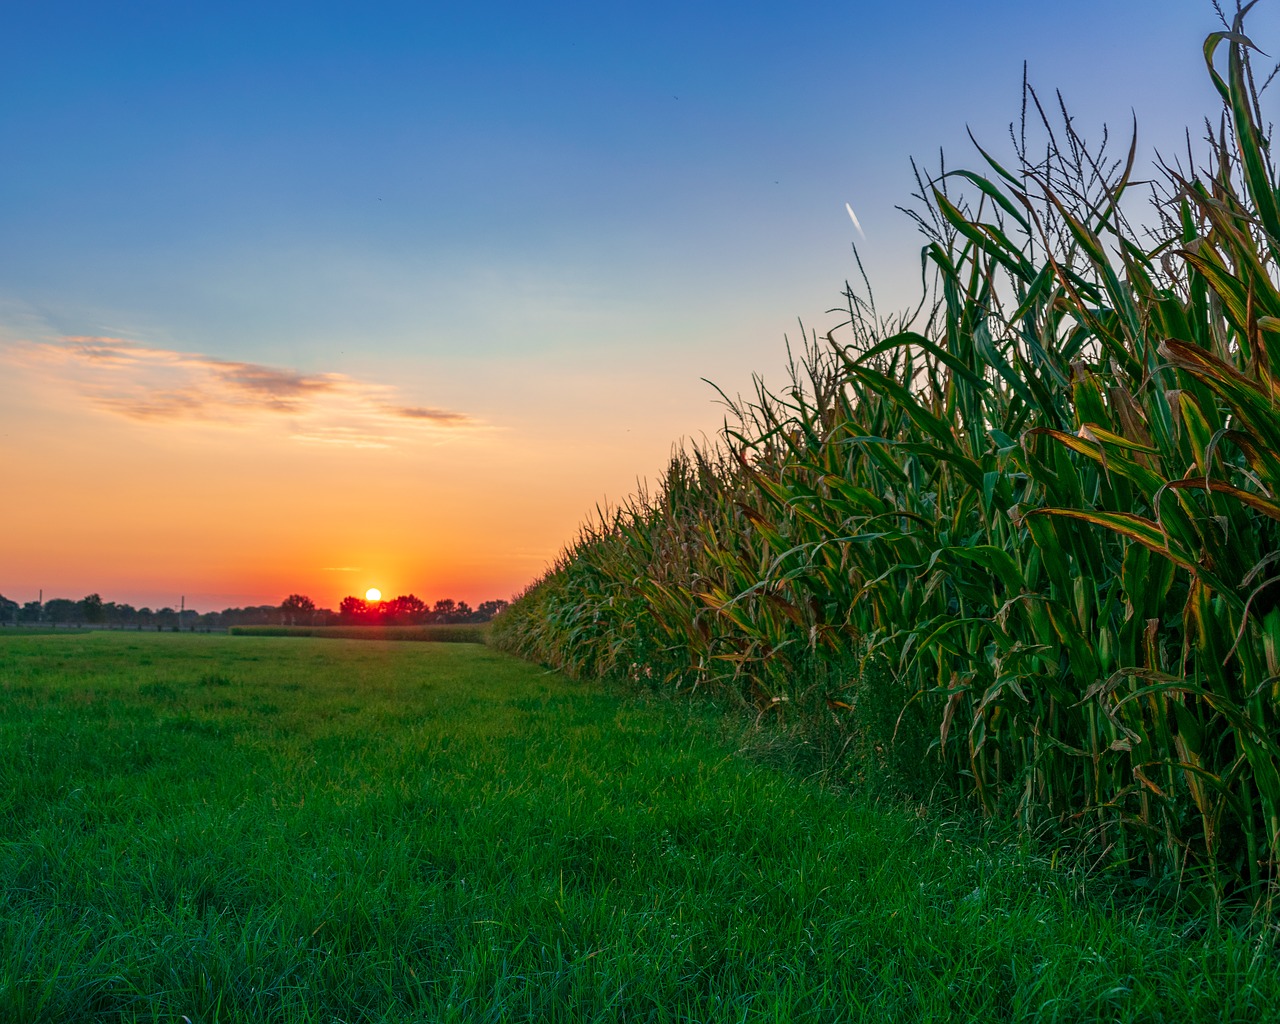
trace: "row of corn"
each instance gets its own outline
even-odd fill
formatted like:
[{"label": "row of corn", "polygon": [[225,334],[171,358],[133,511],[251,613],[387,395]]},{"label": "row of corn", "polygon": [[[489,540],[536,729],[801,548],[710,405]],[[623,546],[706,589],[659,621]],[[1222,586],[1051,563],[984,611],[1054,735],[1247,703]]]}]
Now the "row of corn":
[{"label": "row of corn", "polygon": [[[914,319],[878,320],[864,299],[848,291],[849,322],[806,344],[786,386],[729,402],[731,416],[717,444],[678,450],[658,487],[591,521],[550,570],[494,625],[498,644],[582,677],[626,677],[659,687],[719,689],[796,730],[797,741],[859,752],[859,771],[877,759],[919,779],[944,779],[988,813],[1015,817],[1031,829],[1055,822],[1118,863],[1170,874],[1199,871],[1220,887],[1261,893],[1276,873],[1280,836],[1280,203],[1241,17],[1205,42],[1206,63],[1226,108],[1198,154],[1158,165],[1158,186],[1134,183],[1134,147],[1120,160],[1084,143],[1069,117],[1051,118],[1028,89],[1037,142],[1014,130],[1014,159],[1001,163],[980,150],[986,171],[938,173],[921,190],[929,303]],[[1138,193],[1152,197],[1147,228],[1133,228],[1127,210]]]}]

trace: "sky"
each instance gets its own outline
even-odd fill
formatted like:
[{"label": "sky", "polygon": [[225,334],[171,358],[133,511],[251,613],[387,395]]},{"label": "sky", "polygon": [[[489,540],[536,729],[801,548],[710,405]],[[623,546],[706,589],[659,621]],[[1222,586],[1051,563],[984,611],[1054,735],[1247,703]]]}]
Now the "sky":
[{"label": "sky", "polygon": [[[714,435],[725,414],[710,380],[730,394],[783,378],[787,340],[835,325],[856,242],[881,310],[908,306],[918,293],[920,237],[900,210],[915,189],[910,164],[980,167],[968,134],[1005,153],[1024,72],[1045,97],[1059,88],[1086,139],[1106,123],[1125,138],[1136,116],[1142,155],[1172,150],[1217,107],[1200,48],[1218,20],[1208,0],[824,2],[273,2],[46,2],[0,6],[0,594],[19,601],[100,593],[108,601],[207,609],[277,603],[295,591],[329,607],[370,587],[429,600],[510,598],[544,571],[593,510],[658,479],[675,443]],[[1261,0],[1246,26],[1264,52],[1280,52],[1280,0]]]}]

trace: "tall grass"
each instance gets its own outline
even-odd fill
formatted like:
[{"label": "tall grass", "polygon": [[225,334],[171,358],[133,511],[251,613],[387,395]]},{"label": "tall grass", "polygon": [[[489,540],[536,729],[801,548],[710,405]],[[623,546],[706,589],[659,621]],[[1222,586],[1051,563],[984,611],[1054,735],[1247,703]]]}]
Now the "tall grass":
[{"label": "tall grass", "polygon": [[[1134,182],[1136,139],[1121,158],[1085,142],[1064,109],[1050,113],[1028,87],[1010,161],[977,150],[984,170],[917,174],[929,295],[916,316],[880,319],[869,299],[847,288],[848,321],[805,346],[786,386],[729,402],[731,416],[717,444],[677,451],[659,486],[588,524],[551,570],[494,624],[496,643],[579,676],[627,677],[668,688],[730,691],[807,742],[918,788],[940,775],[989,814],[1012,816],[1029,828],[1066,824],[1106,860],[1172,876],[1202,871],[1220,890],[1264,894],[1280,857],[1280,464],[1280,201],[1243,22],[1246,6],[1229,29],[1208,36],[1203,56],[1225,107],[1199,155],[1159,162],[1150,190]],[[1154,227],[1136,228],[1128,214],[1136,194],[1151,195]]]}]

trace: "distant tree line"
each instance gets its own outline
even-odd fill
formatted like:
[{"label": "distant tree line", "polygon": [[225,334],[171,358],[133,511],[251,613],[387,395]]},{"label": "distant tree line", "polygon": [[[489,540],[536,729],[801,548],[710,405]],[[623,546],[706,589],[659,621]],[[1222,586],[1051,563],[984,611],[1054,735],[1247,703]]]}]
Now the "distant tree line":
[{"label": "distant tree line", "polygon": [[78,601],[61,598],[20,603],[0,595],[0,625],[98,626],[107,628],[200,631],[223,630],[230,626],[247,625],[432,624],[487,623],[509,603],[503,600],[484,601],[474,610],[466,603],[443,598],[430,605],[411,594],[373,603],[353,596],[344,598],[337,612],[317,607],[307,595],[291,594],[279,606],[265,605],[202,613],[190,609],[180,611],[168,606],[157,610],[105,601],[95,592]]},{"label": "distant tree line", "polygon": [[376,624],[399,625],[483,623],[490,620],[509,604],[504,600],[484,601],[473,610],[466,601],[456,602],[451,599],[440,599],[430,606],[413,594],[398,596],[394,599],[370,602],[355,596],[346,596],[339,605],[338,621],[344,624]]},{"label": "distant tree line", "polygon": [[187,629],[208,626],[216,628],[216,623],[205,623],[210,617],[191,610],[179,610],[169,607],[154,610],[148,607],[136,608],[130,605],[104,601],[96,592],[76,601],[63,598],[54,598],[43,602],[32,601],[22,604],[0,595],[0,625],[35,625],[74,626],[91,625],[116,627],[169,629],[178,628]]}]

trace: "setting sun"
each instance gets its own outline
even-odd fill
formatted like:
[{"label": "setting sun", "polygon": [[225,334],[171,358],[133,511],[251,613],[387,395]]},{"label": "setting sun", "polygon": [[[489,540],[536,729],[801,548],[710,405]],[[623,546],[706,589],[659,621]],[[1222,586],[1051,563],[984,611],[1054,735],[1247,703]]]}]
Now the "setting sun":
[{"label": "setting sun", "polygon": [[380,590],[376,588],[371,588],[366,591],[365,599],[370,602],[375,602],[380,601],[382,596]]}]

